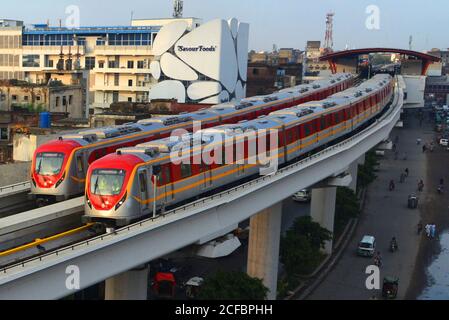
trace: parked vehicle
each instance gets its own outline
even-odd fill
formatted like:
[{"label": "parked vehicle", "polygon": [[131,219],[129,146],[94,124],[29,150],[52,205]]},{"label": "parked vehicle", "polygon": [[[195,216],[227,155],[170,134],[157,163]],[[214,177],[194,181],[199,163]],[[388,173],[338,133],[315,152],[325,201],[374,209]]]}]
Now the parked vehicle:
[{"label": "parked vehicle", "polygon": [[357,250],[357,254],[360,256],[366,256],[370,257],[374,256],[376,245],[376,241],[374,236],[365,235],[359,243],[358,249]]},{"label": "parked vehicle", "polygon": [[383,283],[382,292],[382,296],[387,299],[395,299],[397,295],[398,289],[398,284],[399,280],[397,277],[393,277],[389,276],[384,278]]},{"label": "parked vehicle", "polygon": [[440,139],[440,142],[439,142],[441,146],[445,146],[447,147],[449,143],[449,140],[445,138]]},{"label": "parked vehicle", "polygon": [[293,200],[299,202],[309,202],[311,199],[311,192],[308,190],[305,189],[295,193],[292,197]]}]

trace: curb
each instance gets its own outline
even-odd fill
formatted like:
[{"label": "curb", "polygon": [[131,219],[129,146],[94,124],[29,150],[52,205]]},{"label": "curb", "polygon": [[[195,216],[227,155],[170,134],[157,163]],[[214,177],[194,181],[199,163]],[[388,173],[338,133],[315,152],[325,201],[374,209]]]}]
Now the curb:
[{"label": "curb", "polygon": [[[334,247],[334,252],[329,256],[317,267],[313,273],[302,277],[311,280],[294,289],[292,294],[287,296],[282,300],[291,300],[295,298],[298,300],[304,300],[311,294],[325,278],[335,265],[346,248],[354,233],[359,221],[359,218],[353,218],[348,223],[339,239]],[[360,193],[360,212],[362,212],[365,203],[366,189],[363,189]],[[311,279],[320,272],[317,278]]]}]

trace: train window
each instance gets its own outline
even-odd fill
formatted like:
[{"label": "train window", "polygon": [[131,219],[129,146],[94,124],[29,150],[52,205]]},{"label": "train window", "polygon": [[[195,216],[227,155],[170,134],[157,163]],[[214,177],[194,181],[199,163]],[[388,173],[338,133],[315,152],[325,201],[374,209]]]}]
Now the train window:
[{"label": "train window", "polygon": [[321,119],[320,127],[322,131],[323,130],[327,128],[326,126],[326,122],[324,117],[324,115]]},{"label": "train window", "polygon": [[309,136],[311,134],[310,125],[309,123],[305,123],[304,126],[305,137]]},{"label": "train window", "polygon": [[340,116],[338,112],[334,114],[335,118],[335,124],[339,124],[340,122]]},{"label": "train window", "polygon": [[169,165],[165,165],[164,164],[163,169],[164,184],[169,184],[171,181],[171,176],[170,167]]},{"label": "train window", "polygon": [[139,173],[139,177],[140,191],[142,193],[146,193],[147,191],[147,181],[146,176],[144,172],[140,172],[142,173]]},{"label": "train window", "polygon": [[289,129],[287,130],[286,131],[286,136],[287,144],[292,142],[293,140],[293,135],[291,130]]},{"label": "train window", "polygon": [[83,173],[84,172],[83,163],[83,159],[82,155],[78,155],[77,158],[77,170],[79,173]]},{"label": "train window", "polygon": [[191,176],[192,172],[191,173],[191,168],[190,164],[181,164],[181,178],[183,178],[183,179]]}]

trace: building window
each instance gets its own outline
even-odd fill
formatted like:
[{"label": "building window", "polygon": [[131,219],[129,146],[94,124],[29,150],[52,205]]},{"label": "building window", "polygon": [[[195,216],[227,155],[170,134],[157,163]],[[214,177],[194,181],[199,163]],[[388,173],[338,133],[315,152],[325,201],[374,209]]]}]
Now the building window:
[{"label": "building window", "polygon": [[144,61],[138,61],[137,66],[138,69],[143,69],[144,67]]},{"label": "building window", "polygon": [[119,86],[119,74],[114,74],[114,86]]},{"label": "building window", "polygon": [[85,60],[85,69],[87,70],[91,70],[95,68],[96,58],[94,57],[86,57]]},{"label": "building window", "polygon": [[62,102],[63,106],[66,106],[67,104],[67,100],[66,96],[63,96]]},{"label": "building window", "polygon": [[128,102],[133,102],[132,99],[132,97],[128,97]]},{"label": "building window", "polygon": [[40,67],[40,56],[38,55],[23,55],[22,66],[25,67]]},{"label": "building window", "polygon": [[133,81],[134,80],[130,79],[128,81],[128,86],[131,87],[133,86]]},{"label": "building window", "polygon": [[128,63],[127,64],[129,69],[133,69],[134,67],[134,61],[128,61]]},{"label": "building window", "polygon": [[56,101],[55,106],[58,107],[59,107],[60,103],[60,97],[56,97]]},{"label": "building window", "polygon": [[4,127],[0,128],[0,140],[9,140],[9,134],[8,130],[9,131],[7,127]]},{"label": "building window", "polygon": [[116,61],[109,61],[108,64],[108,68],[116,68],[118,67],[116,63]]},{"label": "building window", "polygon": [[37,95],[39,96],[36,96],[36,101],[41,101],[41,96]]},{"label": "building window", "polygon": [[99,61],[99,68],[104,68],[104,61]]},{"label": "building window", "polygon": [[29,96],[24,96],[24,101],[29,101]]},{"label": "building window", "polygon": [[71,105],[73,104],[73,95],[71,95],[69,96],[69,100],[68,104]]},{"label": "building window", "polygon": [[12,95],[12,101],[17,101],[17,95]]}]

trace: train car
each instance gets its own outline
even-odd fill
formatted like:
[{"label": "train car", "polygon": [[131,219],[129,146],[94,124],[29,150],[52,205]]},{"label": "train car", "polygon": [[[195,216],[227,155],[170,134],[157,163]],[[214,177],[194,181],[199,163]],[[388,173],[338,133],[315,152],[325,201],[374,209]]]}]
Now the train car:
[{"label": "train car", "polygon": [[194,112],[171,116],[157,117],[117,126],[87,130],[65,135],[38,147],[34,154],[31,169],[31,195],[38,199],[38,203],[43,204],[55,201],[63,200],[84,193],[85,179],[88,166],[94,161],[121,148],[128,147],[169,136],[174,129],[181,129],[192,131],[193,121],[201,121],[202,128],[213,127],[222,124],[229,124],[244,120],[251,120],[263,115],[304,102],[323,98],[351,87],[353,82],[353,76],[349,74],[336,74],[327,79],[318,81],[307,85],[301,85],[279,91],[270,95],[247,98],[235,103],[225,103],[217,105]]},{"label": "train car", "polygon": [[[393,96],[394,80],[388,75],[378,75],[358,86],[334,95],[322,101],[306,103],[283,110],[279,110],[253,120],[219,126],[202,130],[198,133],[181,136],[174,136],[119,150],[93,163],[88,169],[85,197],[85,221],[100,222],[114,227],[126,225],[143,217],[154,216],[165,210],[186,201],[219,191],[230,186],[258,176],[261,168],[266,165],[260,161],[249,161],[253,157],[255,145],[257,156],[268,151],[268,155],[277,159],[277,163],[282,166],[338,139],[352,134],[382,112],[389,104]],[[273,146],[269,132],[274,131],[276,135],[276,142]],[[248,137],[251,132],[257,133]]]}]

